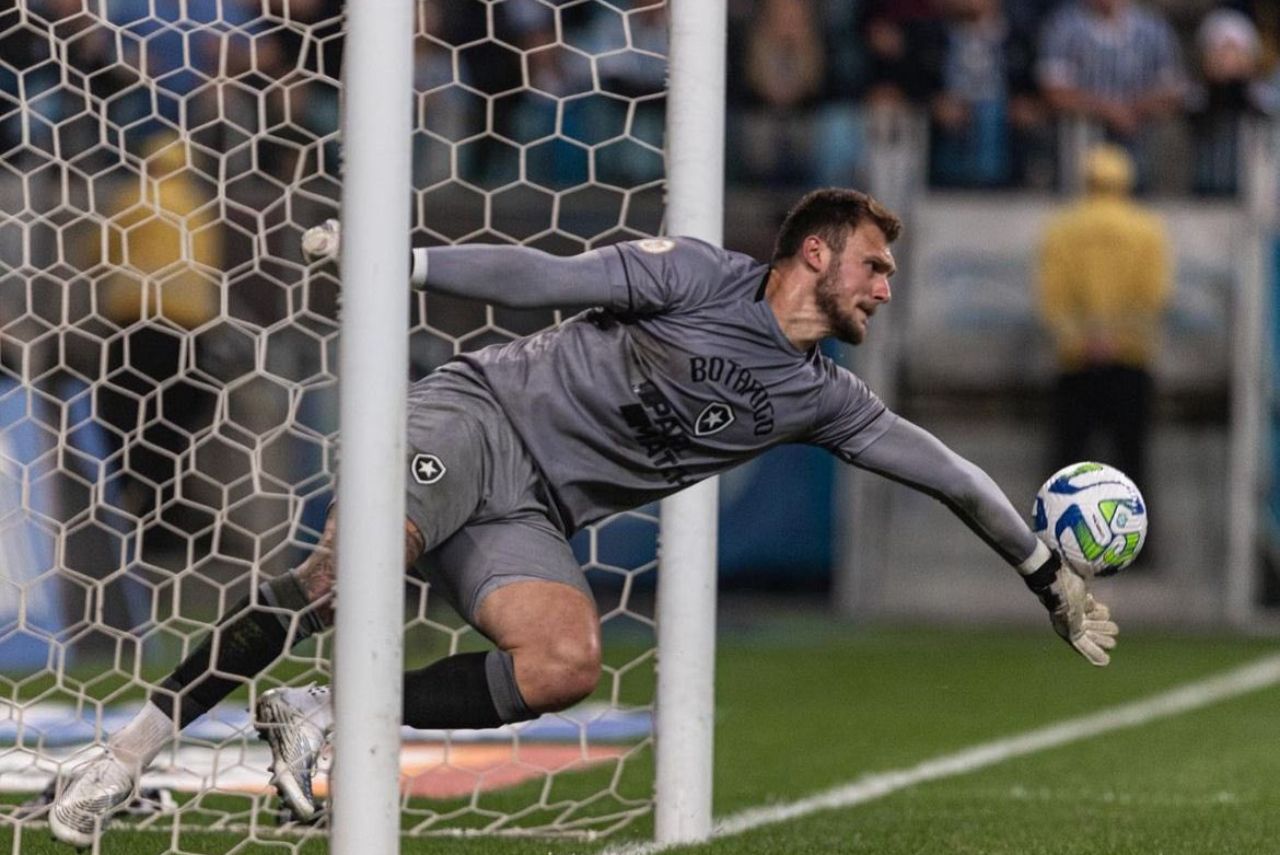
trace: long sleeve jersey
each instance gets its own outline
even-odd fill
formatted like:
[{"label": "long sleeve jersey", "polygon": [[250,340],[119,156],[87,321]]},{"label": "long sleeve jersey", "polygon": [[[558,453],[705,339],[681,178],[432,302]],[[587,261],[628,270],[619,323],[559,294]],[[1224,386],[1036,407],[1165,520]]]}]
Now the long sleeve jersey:
[{"label": "long sleeve jersey", "polygon": [[[496,397],[543,474],[566,533],[616,512],[651,502],[732,467],[782,443],[807,443],[827,449],[843,460],[887,475],[941,498],[1011,563],[1018,564],[1033,552],[1034,536],[987,476],[925,432],[893,414],[860,379],[814,348],[799,351],[786,337],[763,293],[770,268],[757,260],[689,238],[662,238],[623,243],[564,259],[525,249],[506,247],[454,247],[429,250],[426,289],[519,306],[594,305],[554,329],[459,356],[438,370],[463,372],[485,384]],[[877,443],[892,431],[893,441]]]}]

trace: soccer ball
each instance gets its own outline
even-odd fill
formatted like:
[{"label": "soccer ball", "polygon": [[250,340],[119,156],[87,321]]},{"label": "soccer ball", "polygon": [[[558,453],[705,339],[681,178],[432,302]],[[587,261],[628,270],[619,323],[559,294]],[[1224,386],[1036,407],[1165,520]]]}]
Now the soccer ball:
[{"label": "soccer ball", "polygon": [[1032,513],[1032,527],[1036,534],[1072,568],[1086,576],[1108,576],[1131,564],[1145,543],[1148,522],[1145,502],[1136,485],[1123,473],[1111,466],[1093,462],[1082,462],[1067,466],[1052,475],[1037,492]]}]

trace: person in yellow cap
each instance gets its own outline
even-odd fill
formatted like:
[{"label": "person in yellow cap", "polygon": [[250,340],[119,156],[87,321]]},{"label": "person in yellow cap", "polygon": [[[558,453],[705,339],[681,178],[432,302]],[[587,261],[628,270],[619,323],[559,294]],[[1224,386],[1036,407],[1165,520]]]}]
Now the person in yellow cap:
[{"label": "person in yellow cap", "polygon": [[1084,165],[1085,194],[1050,221],[1041,249],[1039,269],[1039,311],[1054,343],[1059,371],[1054,390],[1052,469],[1082,459],[1103,460],[1125,471],[1150,496],[1145,457],[1151,419],[1154,386],[1152,374],[1164,313],[1171,291],[1172,263],[1164,226],[1158,216],[1131,199],[1135,168],[1123,147],[1102,144],[1088,151]]}]

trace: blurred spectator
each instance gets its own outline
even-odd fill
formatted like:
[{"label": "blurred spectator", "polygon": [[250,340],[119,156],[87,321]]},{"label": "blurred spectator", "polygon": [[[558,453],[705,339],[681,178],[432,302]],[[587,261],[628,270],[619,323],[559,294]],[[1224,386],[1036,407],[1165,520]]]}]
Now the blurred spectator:
[{"label": "blurred spectator", "polygon": [[[190,97],[209,94],[208,83],[251,61],[247,43],[242,39],[227,40],[230,29],[250,30],[263,11],[254,0],[228,0],[215,4],[154,3],[149,0],[118,0],[102,6],[101,14],[113,26],[93,28],[108,40],[107,55],[117,64],[113,71],[118,89],[126,93],[122,99],[114,92],[101,94],[111,105],[113,123],[123,126],[137,119],[148,119],[147,124],[165,122],[175,126],[185,121]],[[114,30],[125,34],[124,45],[136,44],[136,48],[116,48]],[[269,48],[268,40],[259,40],[254,53],[265,53]],[[131,90],[129,84],[142,81],[146,86]]]},{"label": "blurred spectator", "polygon": [[[118,60],[118,50],[109,29],[96,24],[76,0],[34,0],[29,5],[30,18],[23,21],[26,28],[0,42],[0,92],[11,97],[3,98],[3,118],[0,122],[0,144],[4,151],[22,145],[67,159],[81,155],[85,149],[99,145],[104,136],[100,124],[102,116],[119,126],[143,117],[150,108],[147,91],[133,85],[140,79],[135,69]],[[91,102],[86,95],[103,101]]]},{"label": "blurred spectator", "polygon": [[[456,78],[453,53],[441,40],[444,13],[437,0],[426,0],[417,5],[417,31],[415,35],[413,85],[416,103],[415,130],[413,141],[413,187],[421,189],[453,177],[454,146],[450,144],[463,139],[473,132],[474,123],[469,114],[470,101]],[[532,85],[546,87],[532,58],[530,64]],[[460,174],[467,177],[470,173],[465,157],[461,157]]]},{"label": "blurred spectator", "polygon": [[1153,394],[1151,368],[1155,358],[1163,313],[1171,290],[1171,257],[1162,221],[1128,198],[1133,184],[1133,164],[1125,151],[1116,145],[1100,145],[1089,151],[1084,168],[1086,196],[1050,221],[1041,250],[1039,292],[1040,312],[1055,344],[1059,373],[1054,392],[1052,470],[1088,458],[1112,463],[1128,474],[1149,498],[1146,458]]},{"label": "blurred spectator", "polygon": [[1018,157],[1026,152],[1043,151],[1045,132],[1045,115],[1033,82],[1034,42],[1030,32],[1018,29],[1005,13],[1002,0],[950,0],[940,90],[932,100],[931,184],[947,187],[1002,187],[1021,179],[1023,169]]},{"label": "blurred spectator", "polygon": [[[97,313],[119,326],[103,377],[95,391],[95,414],[117,449],[100,455],[112,473],[103,502],[146,526],[162,517],[169,532],[197,530],[207,523],[207,513],[189,503],[164,504],[162,496],[182,474],[195,439],[214,424],[216,397],[208,379],[189,376],[194,343],[184,332],[205,327],[200,367],[215,377],[218,371],[215,352],[226,325],[208,326],[221,316],[224,238],[215,186],[186,138],[163,131],[147,141],[140,174],[131,182],[122,182],[101,208],[106,220],[106,271],[96,295]],[[166,535],[156,530],[141,550],[163,542]],[[157,562],[156,555],[131,552],[131,557]],[[179,547],[174,547],[177,567],[186,561]]]},{"label": "blurred spectator", "polygon": [[946,43],[945,26],[936,0],[868,0],[861,29],[868,49],[868,88],[866,102],[866,120],[868,144],[868,168],[875,171],[869,178],[879,197],[894,205],[903,206],[925,177],[922,167],[928,153],[928,106],[940,87]]},{"label": "blurred spectator", "polygon": [[217,281],[221,264],[221,236],[213,185],[196,173],[187,143],[169,134],[159,135],[149,143],[145,158],[145,172],[136,183],[124,184],[108,202],[108,260],[117,273],[108,281],[102,306],[105,315],[123,326],[139,320],[161,317],[173,324],[191,330],[218,315],[220,301]]},{"label": "blurred spectator", "polygon": [[[556,15],[553,9],[534,0],[510,0],[501,7],[500,35],[505,36],[523,52],[527,67],[528,85],[536,91],[560,97],[590,86],[589,73],[586,80],[573,78],[581,76],[563,62],[557,49]],[[444,11],[435,3],[427,3],[422,12],[431,15],[438,22],[429,25],[430,30],[439,29],[439,19]],[[441,65],[452,65],[447,52]]]},{"label": "blurred spectator", "polygon": [[1013,26],[1021,31],[1038,34],[1051,14],[1061,5],[1062,0],[1005,0],[1005,13]]},{"label": "blurred spectator", "polygon": [[820,93],[825,58],[821,41],[818,35],[815,11],[810,0],[763,0],[747,44],[747,72],[749,85],[765,104],[775,108],[786,110],[808,103]]},{"label": "blurred spectator", "polygon": [[1144,183],[1151,169],[1142,143],[1150,130],[1181,109],[1185,95],[1185,79],[1176,35],[1168,22],[1156,12],[1127,0],[1072,0],[1051,17],[1043,33],[1038,77],[1049,105],[1058,113],[1098,124],[1108,140],[1124,145],[1138,160],[1138,182]]},{"label": "blurred spectator", "polygon": [[[652,5],[628,12],[622,17],[626,50],[617,50],[619,46],[611,45],[601,36],[597,43],[602,54],[598,62],[602,89],[629,97],[651,96],[664,92],[666,84],[666,58],[668,51],[668,9],[666,5]],[[597,26],[607,19],[602,16],[596,16]],[[589,30],[588,43],[594,42]]]},{"label": "blurred spectator", "polygon": [[[528,180],[541,186],[562,189],[585,180],[589,158],[582,143],[594,143],[622,132],[623,120],[613,120],[613,113],[621,112],[625,118],[626,106],[601,101],[591,94],[595,88],[591,61],[585,54],[568,51],[568,43],[590,54],[599,54],[599,35],[587,35],[592,19],[583,9],[568,17],[537,0],[511,0],[501,6],[496,36],[516,46],[522,52],[527,88],[508,101],[509,109],[495,111],[493,130],[520,143],[532,145],[524,154],[524,174]],[[626,43],[620,23],[611,47],[616,48]],[[503,158],[492,157],[494,166],[503,166]],[[519,162],[511,163],[518,173]]]},{"label": "blurred spectator", "polygon": [[750,179],[799,183],[805,180],[812,130],[810,116],[822,93],[825,68],[825,53],[813,0],[760,0],[748,25],[743,50],[747,105],[741,119],[741,163],[737,164]]},{"label": "blurred spectator", "polygon": [[946,47],[946,35],[942,13],[935,0],[869,0],[864,15],[862,30],[869,54],[869,85],[868,98],[873,107],[901,105],[905,101],[926,105],[940,87],[941,69]]},{"label": "blurred spectator", "polygon": [[1280,5],[1271,0],[1243,0],[1238,6],[1250,15],[1252,21],[1256,24],[1260,39],[1260,64],[1264,74],[1275,72],[1280,64]]},{"label": "blurred spectator", "polygon": [[595,64],[599,78],[599,91],[613,97],[594,96],[572,102],[572,110],[566,114],[566,133],[592,143],[601,136],[604,129],[624,131],[629,141],[604,146],[595,153],[597,180],[616,185],[631,186],[661,179],[663,174],[662,148],[665,119],[665,99],[668,45],[668,15],[666,4],[642,7],[619,16],[599,11],[583,34],[582,45],[596,57]]},{"label": "blurred spectator", "polygon": [[1208,195],[1232,195],[1237,191],[1240,162],[1241,125],[1246,117],[1260,115],[1269,109],[1268,97],[1258,78],[1260,45],[1258,33],[1251,20],[1241,12],[1229,9],[1219,9],[1211,12],[1204,18],[1196,34],[1196,46],[1199,53],[1201,80],[1192,90],[1188,105],[1194,151],[1193,190],[1198,193]]},{"label": "blurred spectator", "polygon": [[865,0],[819,0],[818,17],[826,60],[822,94],[815,114],[810,161],[812,173],[809,184],[817,186],[867,186],[869,179],[866,173],[866,124],[863,103],[866,93],[870,64],[864,39],[852,36],[858,32]]}]

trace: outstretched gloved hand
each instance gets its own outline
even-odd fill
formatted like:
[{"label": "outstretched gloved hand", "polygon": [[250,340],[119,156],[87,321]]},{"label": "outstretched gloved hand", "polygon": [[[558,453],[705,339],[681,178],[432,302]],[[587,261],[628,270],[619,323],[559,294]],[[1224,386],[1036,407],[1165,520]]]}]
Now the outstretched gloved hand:
[{"label": "outstretched gloved hand", "polygon": [[1058,635],[1095,666],[1106,666],[1110,660],[1109,651],[1117,645],[1118,625],[1110,619],[1109,609],[1090,593],[1085,579],[1053,555],[1037,570],[1024,579],[1028,586],[1050,613],[1051,622]]}]

